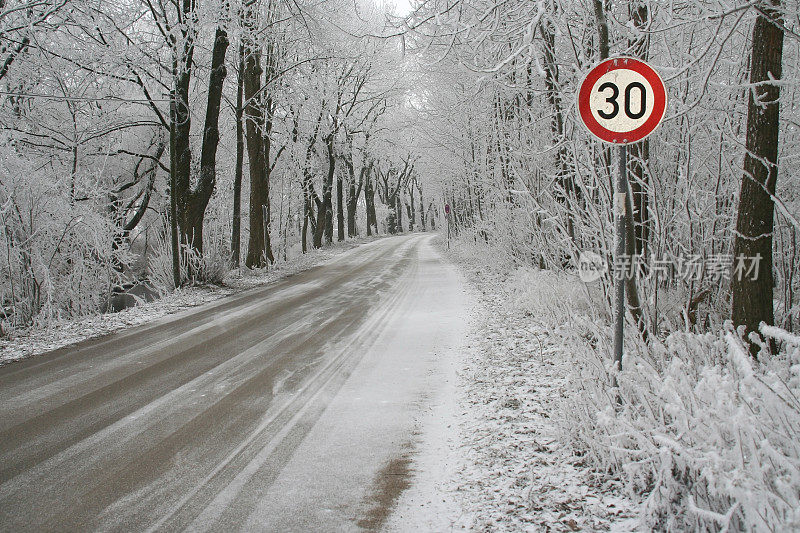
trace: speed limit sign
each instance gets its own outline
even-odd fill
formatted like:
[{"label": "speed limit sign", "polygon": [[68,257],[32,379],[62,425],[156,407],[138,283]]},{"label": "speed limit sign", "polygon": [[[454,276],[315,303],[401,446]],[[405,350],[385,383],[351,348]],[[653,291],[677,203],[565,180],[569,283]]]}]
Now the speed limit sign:
[{"label": "speed limit sign", "polygon": [[[628,167],[628,145],[642,140],[654,131],[664,118],[667,102],[667,94],[663,81],[655,70],[643,61],[628,57],[620,57],[603,61],[589,72],[580,85],[577,101],[580,118],[591,134],[605,142],[618,145],[619,163],[614,198],[616,229],[616,245],[615,258],[623,258],[626,254],[626,232],[629,226],[632,205],[627,177]],[[625,281],[620,277],[616,277],[614,304],[615,321],[613,346],[615,365],[618,371],[622,370],[625,311]],[[612,380],[616,388],[616,376]]]},{"label": "speed limit sign", "polygon": [[628,57],[621,57],[604,61],[592,69],[582,81],[578,94],[578,110],[582,121],[591,133],[604,142],[616,144],[628,144],[640,141],[653,132],[663,119],[667,103],[667,94],[663,81],[655,70],[643,61]]}]

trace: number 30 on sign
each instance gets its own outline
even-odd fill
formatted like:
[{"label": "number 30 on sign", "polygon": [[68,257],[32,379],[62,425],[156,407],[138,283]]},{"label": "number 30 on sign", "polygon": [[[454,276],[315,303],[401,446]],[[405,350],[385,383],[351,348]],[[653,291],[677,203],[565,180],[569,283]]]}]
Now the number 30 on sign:
[{"label": "number 30 on sign", "polygon": [[591,133],[602,141],[615,144],[628,144],[640,141],[653,132],[663,119],[667,103],[667,94],[663,81],[655,70],[643,61],[627,57],[621,57],[604,61],[591,70],[584,79],[578,92],[578,108],[581,119]]}]

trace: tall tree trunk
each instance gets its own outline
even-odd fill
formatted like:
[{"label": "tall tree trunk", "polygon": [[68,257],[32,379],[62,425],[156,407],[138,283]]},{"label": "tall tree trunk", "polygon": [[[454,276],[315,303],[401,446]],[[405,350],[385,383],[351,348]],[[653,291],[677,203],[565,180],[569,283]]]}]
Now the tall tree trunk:
[{"label": "tall tree trunk", "polygon": [[313,244],[315,248],[321,248],[324,236],[328,243],[332,242],[332,196],[333,182],[335,171],[334,134],[330,133],[325,138],[328,155],[328,171],[323,184],[323,191],[322,200],[317,217],[317,226],[314,233]]},{"label": "tall tree trunk", "polygon": [[315,244],[314,236],[317,227],[314,221],[313,202],[311,190],[312,172],[310,164],[313,148],[309,145],[306,151],[306,158],[303,170],[303,188],[304,218],[302,232],[302,250],[304,254],[308,251],[307,242],[307,235],[309,223],[311,223],[312,229],[312,244]]},{"label": "tall tree trunk", "polygon": [[347,217],[347,232],[349,237],[357,237],[358,231],[356,221],[356,214],[358,198],[364,183],[364,177],[367,171],[367,167],[364,167],[360,170],[358,188],[356,184],[354,164],[352,162],[347,165],[348,169],[348,183],[346,203]]},{"label": "tall tree trunk", "polygon": [[376,234],[378,233],[377,222],[377,218],[375,208],[375,191],[370,170],[370,172],[365,173],[365,182],[364,189],[365,201],[367,236],[371,236],[373,226]]},{"label": "tall tree trunk", "polygon": [[329,203],[329,207],[326,211],[325,226],[325,240],[326,244],[332,244],[333,240],[333,212],[332,203]]},{"label": "tall tree trunk", "polygon": [[[272,171],[274,170],[278,159],[283,152],[285,145],[272,158],[272,140],[271,133],[273,128],[276,106],[275,102],[271,96],[266,98],[265,113],[265,122],[264,133],[262,137],[262,141],[264,145],[264,157],[266,165],[265,171],[266,179],[265,204],[262,209],[265,214],[265,242],[264,246],[266,256],[271,263],[275,262],[271,242],[271,210],[270,191]],[[275,76],[274,63],[274,46],[270,45],[270,53],[269,68],[267,78],[267,85],[271,79]]]},{"label": "tall tree trunk", "polygon": [[387,225],[388,233],[392,235],[398,233],[398,223],[397,225],[398,218],[396,206],[397,206],[397,201],[396,197],[387,194],[387,206],[389,210],[387,217]]},{"label": "tall tree trunk", "polygon": [[[316,235],[317,233],[318,222],[325,219],[321,217],[322,211],[322,202],[317,198],[316,193],[312,193],[313,189],[312,181],[313,179],[312,166],[312,160],[314,156],[314,148],[316,144],[324,115],[325,107],[323,103],[313,133],[307,141],[303,169],[303,179],[304,211],[305,215],[302,233],[303,253],[307,252],[307,231],[310,223],[312,234],[312,245],[316,248],[321,247],[321,234],[318,242]],[[318,210],[317,219],[314,218],[314,206],[316,203]]]},{"label": "tall tree trunk", "polygon": [[420,222],[422,231],[427,231],[426,214],[425,215],[424,205],[423,192],[422,188],[418,184],[419,202],[419,206]]},{"label": "tall tree trunk", "polygon": [[191,191],[186,215],[187,227],[189,231],[189,240],[197,251],[202,254],[203,240],[203,225],[205,212],[215,187],[216,181],[216,159],[220,136],[219,131],[219,119],[224,81],[226,77],[225,57],[229,42],[226,31],[221,27],[217,27],[212,54],[211,69],[208,90],[207,103],[200,162],[200,174],[196,187]]},{"label": "tall tree trunk", "polygon": [[265,106],[262,102],[262,52],[259,46],[253,41],[254,37],[253,32],[254,28],[250,27],[245,48],[244,88],[246,125],[246,140],[249,162],[250,184],[250,201],[249,206],[250,232],[246,265],[251,268],[266,266],[267,261],[274,262],[269,241],[269,195],[268,164],[265,139]]},{"label": "tall tree trunk", "polygon": [[[358,236],[358,230],[356,218],[358,200],[363,188],[365,191],[365,206],[367,202],[366,198],[367,194],[364,188],[365,181],[372,170],[374,162],[372,161],[367,162],[364,157],[361,157],[361,167],[359,170],[358,180],[356,181],[354,157],[352,157],[353,149],[353,136],[350,134],[350,148],[349,146],[350,157],[345,159],[348,172],[348,183],[346,204],[347,212],[347,228],[349,237],[354,237]],[[369,227],[369,209],[367,206],[367,235],[371,233]],[[368,134],[365,139],[365,149],[368,142]]]},{"label": "tall tree trunk", "polygon": [[[302,249],[305,254],[308,249],[307,235],[310,223],[312,234],[312,246],[314,243],[314,236],[316,232],[317,225],[314,216],[314,205],[315,201],[312,197],[311,186],[312,175],[310,166],[304,167],[303,190],[304,212],[304,219],[302,229]],[[321,209],[321,202],[319,205]]]},{"label": "tall tree trunk", "polygon": [[387,216],[387,229],[389,234],[393,235],[398,232],[397,224],[396,203],[393,198],[389,206],[389,212]]},{"label": "tall tree trunk", "polygon": [[[610,54],[609,33],[606,0],[593,0],[593,4],[598,35],[597,48],[598,57],[599,61],[603,61],[609,58]],[[608,146],[603,145],[599,148],[599,152],[595,156],[595,164],[598,169],[603,170],[599,173],[607,179],[609,186],[609,190],[614,190],[614,181],[611,168],[611,152]]]},{"label": "tall tree trunk", "polygon": [[410,203],[408,204],[407,211],[409,219],[409,231],[412,232],[414,231],[414,227],[416,223],[415,198],[414,197],[414,187],[412,182],[409,188],[410,199]]},{"label": "tall tree trunk", "polygon": [[219,137],[218,127],[222,89],[226,75],[225,59],[228,43],[227,33],[221,26],[217,27],[212,53],[212,62],[209,82],[200,166],[200,173],[197,185],[193,190],[191,184],[192,159],[190,146],[191,116],[188,102],[192,71],[195,35],[194,20],[194,1],[184,0],[183,6],[184,16],[190,22],[182,27],[183,38],[180,51],[176,51],[173,66],[175,82],[174,99],[174,108],[171,114],[172,123],[171,160],[171,191],[175,199],[175,216],[180,243],[202,254],[202,230],[205,211],[215,186],[216,174],[215,166]]},{"label": "tall tree trunk", "polygon": [[285,223],[283,237],[282,256],[284,261],[287,261],[289,242],[289,229],[292,223],[291,202],[291,193],[287,199],[287,213],[285,219]]},{"label": "tall tree trunk", "polygon": [[304,201],[304,214],[301,234],[302,250],[303,254],[307,253],[307,237],[309,217],[309,206],[308,201]]},{"label": "tall tree trunk", "polygon": [[396,217],[396,229],[397,233],[403,233],[404,230],[403,225],[403,216],[402,218],[403,204],[402,199],[399,192],[395,194],[395,209],[394,209]]},{"label": "tall tree trunk", "polygon": [[[649,196],[649,140],[645,139],[628,147],[628,193],[625,198],[626,210],[629,214],[626,220],[626,256],[646,255],[650,224],[648,194]],[[642,33],[629,43],[633,54],[643,60],[647,60],[649,45],[649,39],[646,33],[649,22],[650,13],[646,2],[638,2],[629,5],[630,14],[633,24]],[[642,339],[647,342],[649,338],[648,323],[642,306],[636,276],[630,276],[625,278],[625,289],[628,308],[636,324]]]},{"label": "tall tree trunk", "polygon": [[602,61],[609,58],[610,54],[609,37],[609,31],[606,12],[605,0],[593,0],[593,5],[598,33],[598,46],[599,60]]},{"label": "tall tree trunk", "polygon": [[[637,284],[636,283],[636,276],[625,277],[625,289],[628,309],[636,324],[640,335],[643,341],[648,342],[649,338],[649,332],[647,326],[647,321],[642,307]],[[625,228],[625,255],[633,257],[636,253],[636,246],[634,229],[634,225],[631,221],[632,217],[628,216]],[[625,195],[626,211],[630,214],[633,209],[633,204],[630,183],[628,183],[628,194]]]},{"label": "tall tree trunk", "polygon": [[[649,138],[629,146],[630,162],[630,182],[633,210],[631,220],[634,226],[634,245],[633,249],[637,255],[646,255],[650,234],[651,222],[649,208],[649,157],[650,153]],[[639,36],[630,43],[635,56],[647,61],[649,51],[649,36],[647,32],[650,19],[650,13],[647,3],[641,1],[629,5],[632,21],[635,27],[640,31]]]},{"label": "tall tree trunk", "polygon": [[337,200],[337,241],[345,241],[344,218],[343,185],[342,173],[338,171],[337,176],[336,194]]},{"label": "tall tree trunk", "polygon": [[[190,134],[191,126],[191,116],[189,106],[189,91],[192,73],[195,31],[188,23],[182,26],[183,37],[180,51],[176,51],[176,56],[174,64],[175,78],[175,87],[173,95],[175,103],[174,116],[174,140],[173,144],[175,152],[174,159],[174,187],[173,192],[176,202],[176,220],[181,245],[192,245],[193,241],[187,216],[190,192],[191,162]],[[185,17],[190,21],[193,17],[193,3],[189,0],[184,0],[183,8]]]},{"label": "tall tree trunk", "polygon": [[555,30],[550,24],[546,23],[540,26],[540,33],[542,37],[545,75],[545,85],[549,102],[553,111],[553,118],[551,124],[554,144],[558,147],[555,152],[556,158],[555,162],[558,187],[555,194],[555,199],[565,205],[566,227],[569,238],[575,241],[574,218],[568,203],[576,197],[577,193],[573,177],[568,168],[568,156],[564,136],[565,132],[563,110],[559,95],[558,66],[555,59]]},{"label": "tall tree trunk", "polygon": [[347,232],[349,237],[354,237],[358,236],[358,231],[356,221],[357,199],[355,184],[352,180],[348,187],[347,212]]},{"label": "tall tree trunk", "polygon": [[[758,331],[760,323],[774,325],[772,255],[774,215],[774,197],[778,172],[779,112],[780,85],[769,81],[782,79],[783,34],[779,0],[772,0],[769,6],[756,19],[752,37],[750,82],[745,157],[734,243],[734,258],[759,258],[758,276],[738,275],[735,270],[732,279],[732,320],[735,325],[745,325],[748,332]],[[757,356],[758,347],[751,344],[751,355]]]},{"label": "tall tree trunk", "polygon": [[[324,199],[319,206],[317,214],[317,224],[312,236],[312,246],[317,249],[322,247],[323,240],[325,233],[325,228],[327,216],[327,212],[331,209],[328,204]],[[323,184],[323,198],[325,197],[324,186]]]},{"label": "tall tree trunk", "polygon": [[236,144],[236,162],[233,189],[233,207],[232,230],[231,246],[232,250],[232,262],[235,267],[239,267],[241,254],[241,191],[243,175],[244,143],[243,111],[243,94],[244,48],[241,44],[239,47],[239,63],[237,83],[237,101],[235,114]]},{"label": "tall tree trunk", "polygon": [[179,230],[177,202],[177,98],[174,91],[171,91],[170,106],[170,172],[169,185],[170,205],[169,212],[170,236],[172,255],[172,270],[173,282],[175,289],[181,285],[180,252]]}]

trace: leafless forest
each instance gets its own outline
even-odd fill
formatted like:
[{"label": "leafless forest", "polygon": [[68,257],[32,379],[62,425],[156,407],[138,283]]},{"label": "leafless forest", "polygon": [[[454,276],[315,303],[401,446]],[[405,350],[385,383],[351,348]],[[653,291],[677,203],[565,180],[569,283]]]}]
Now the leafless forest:
[{"label": "leafless forest", "polygon": [[[498,270],[529,269],[574,274],[582,252],[592,251],[614,266],[616,148],[593,139],[575,110],[578,86],[591,67],[607,57],[640,57],[658,70],[668,89],[667,117],[653,135],[629,148],[626,257],[639,258],[638,274],[627,278],[626,362],[622,374],[610,362],[613,275],[583,287],[589,306],[579,312],[554,295],[553,306],[573,327],[564,336],[579,355],[572,407],[565,419],[565,435],[602,471],[620,476],[632,491],[648,495],[646,511],[650,527],[771,530],[800,526],[800,242],[800,4],[795,0],[416,0],[396,6],[363,0],[0,0],[0,337],[12,337],[28,330],[108,310],[114,297],[137,283],[162,296],[181,286],[221,283],[231,269],[267,269],[338,241],[403,232],[438,231],[456,247]],[[760,259],[742,275],[740,259]]]}]

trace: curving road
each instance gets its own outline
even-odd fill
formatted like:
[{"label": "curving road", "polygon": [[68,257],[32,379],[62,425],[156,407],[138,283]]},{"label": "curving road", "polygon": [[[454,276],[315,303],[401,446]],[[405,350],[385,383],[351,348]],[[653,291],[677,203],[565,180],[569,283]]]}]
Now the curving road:
[{"label": "curving road", "polygon": [[441,369],[465,336],[466,298],[459,275],[433,250],[431,235],[419,234],[378,240],[345,253],[320,266],[268,286],[219,301],[152,324],[80,344],[0,368],[0,531],[347,531],[380,529],[399,493],[412,482],[416,420],[436,397]]}]

